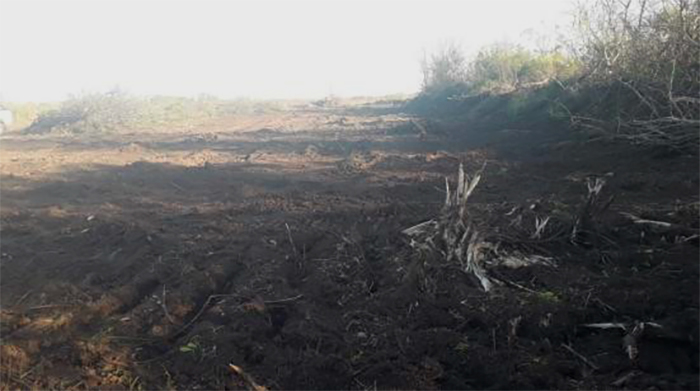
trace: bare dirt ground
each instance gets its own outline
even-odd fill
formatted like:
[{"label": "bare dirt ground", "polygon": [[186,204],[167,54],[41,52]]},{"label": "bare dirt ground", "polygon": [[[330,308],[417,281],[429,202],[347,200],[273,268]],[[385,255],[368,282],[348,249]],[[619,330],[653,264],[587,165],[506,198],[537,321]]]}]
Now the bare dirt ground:
[{"label": "bare dirt ground", "polygon": [[[154,132],[142,130],[106,137],[26,136],[9,133],[0,138],[1,222],[1,389],[252,389],[251,380],[270,389],[698,389],[698,240],[698,156],[645,149],[577,134],[563,125],[478,129],[467,123],[412,118],[391,106],[371,105],[362,107],[302,108],[279,114],[224,118],[196,128]],[[469,206],[511,224],[532,225],[533,216],[552,216],[552,225],[532,246],[556,259],[558,266],[496,271],[505,284],[486,294],[471,277],[456,268],[443,270],[430,288],[407,283],[415,253],[401,230],[438,215],[443,201],[445,176],[453,179],[460,161],[469,172],[489,162]],[[590,177],[606,178],[603,193],[617,197],[600,219],[598,242],[587,245],[571,243],[563,230],[581,207]],[[630,361],[624,338],[638,322],[655,322],[636,337],[638,357]],[[619,212],[670,223],[670,227],[634,223]],[[628,330],[587,328],[584,323],[623,322]],[[234,374],[228,365],[234,364],[247,375]]]}]

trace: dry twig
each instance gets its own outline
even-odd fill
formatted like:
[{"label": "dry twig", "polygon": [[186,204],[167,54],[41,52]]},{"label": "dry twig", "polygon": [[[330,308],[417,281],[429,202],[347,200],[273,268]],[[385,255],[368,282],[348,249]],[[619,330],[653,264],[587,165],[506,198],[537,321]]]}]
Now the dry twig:
[{"label": "dry twig", "polygon": [[588,359],[587,358],[576,351],[570,346],[566,344],[562,343],[561,346],[592,368],[592,369],[597,370],[600,368]]},{"label": "dry twig", "polygon": [[267,388],[255,382],[255,380],[241,368],[233,364],[229,363],[228,367],[231,372],[239,376],[243,380],[250,391],[267,391]]},{"label": "dry twig", "polygon": [[673,225],[670,223],[661,221],[649,220],[640,218],[629,213],[623,212],[619,213],[629,218],[636,224],[645,224],[654,225],[666,228],[669,228]]},{"label": "dry twig", "polygon": [[268,305],[273,304],[278,304],[290,302],[298,300],[304,297],[303,294],[300,294],[295,296],[287,298],[281,299],[276,300],[264,301],[264,304]]},{"label": "dry twig", "polygon": [[162,307],[164,311],[164,313],[166,317],[172,324],[176,323],[170,314],[167,308],[166,301],[166,286],[164,283],[163,288],[163,290],[161,302]]},{"label": "dry twig", "polygon": [[297,249],[294,242],[292,237],[290,228],[288,224],[286,222],[285,225],[288,235],[288,239],[291,245],[295,258],[298,258],[298,254]]}]

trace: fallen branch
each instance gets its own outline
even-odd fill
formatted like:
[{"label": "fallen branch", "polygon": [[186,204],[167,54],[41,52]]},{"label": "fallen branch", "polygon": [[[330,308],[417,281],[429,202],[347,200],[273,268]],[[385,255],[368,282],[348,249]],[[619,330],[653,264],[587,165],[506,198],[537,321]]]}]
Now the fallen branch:
[{"label": "fallen branch", "polygon": [[291,245],[295,258],[298,258],[298,254],[297,249],[294,242],[292,238],[291,231],[289,226],[286,222],[285,225],[288,235],[288,239]]},{"label": "fallen branch", "polygon": [[627,212],[620,212],[620,214],[630,219],[634,224],[646,225],[651,226],[666,232],[670,231],[678,235],[686,235],[689,236],[680,242],[692,240],[698,237],[699,231],[700,230],[676,224],[657,220],[644,219]]},{"label": "fallen branch", "polygon": [[626,384],[628,381],[642,373],[639,371],[634,370],[623,376],[611,383],[611,385],[615,386],[616,387],[620,387]]},{"label": "fallen branch", "polygon": [[625,324],[621,323],[593,323],[589,324],[585,324],[581,326],[589,328],[606,329],[620,329],[626,331],[627,328],[626,328]]},{"label": "fallen branch", "polygon": [[264,302],[265,305],[275,304],[279,304],[298,300],[304,297],[302,293],[293,297],[289,297],[289,298],[275,300],[265,301]]},{"label": "fallen branch", "polygon": [[597,231],[594,223],[596,218],[608,209],[614,199],[614,195],[605,200],[601,201],[600,195],[606,183],[605,178],[596,177],[587,181],[587,186],[588,194],[586,200],[574,221],[570,237],[570,242],[579,244],[586,242],[585,234]]},{"label": "fallen branch", "polygon": [[164,283],[163,287],[162,300],[161,298],[162,303],[161,303],[166,317],[172,324],[176,323],[170,314],[167,308],[166,301],[166,286]]},{"label": "fallen branch", "polygon": [[179,185],[173,181],[170,182],[170,183],[172,187],[173,187],[178,190],[182,192],[186,192],[184,191],[186,190]]},{"label": "fallen branch", "polygon": [[48,305],[41,305],[28,308],[27,307],[27,311],[31,311],[47,309],[59,308],[72,307],[76,305],[74,304],[50,304]]},{"label": "fallen branch", "polygon": [[237,375],[243,380],[250,391],[267,391],[267,387],[257,384],[255,381],[250,375],[243,371],[243,369],[233,364],[229,363],[228,367],[231,372]]},{"label": "fallen branch", "polygon": [[423,234],[427,231],[431,229],[435,229],[438,223],[434,220],[429,220],[403,230],[402,233],[409,236],[414,236]]},{"label": "fallen branch", "polygon": [[535,232],[531,235],[531,239],[539,239],[544,231],[550,219],[549,215],[547,218],[541,219],[538,217],[536,217],[535,226]]},{"label": "fallen branch", "polygon": [[646,224],[655,225],[667,228],[669,228],[673,225],[671,223],[659,221],[643,219],[626,212],[621,212],[619,213],[631,219],[634,223],[639,224]]},{"label": "fallen branch", "polygon": [[599,370],[599,367],[593,363],[588,359],[587,358],[576,351],[570,346],[566,344],[562,343],[561,346],[578,358],[585,363],[595,370]]},{"label": "fallen branch", "polygon": [[177,338],[187,331],[202,315],[209,307],[210,303],[215,299],[220,297],[223,295],[210,295],[206,300],[194,317],[190,319],[187,323],[178,330],[169,337],[165,339],[169,340],[173,340]]},{"label": "fallen branch", "polygon": [[520,284],[516,283],[513,281],[508,280],[501,277],[498,281],[500,281],[506,284],[522,290],[529,293],[534,294],[538,294],[541,293],[534,290]]},{"label": "fallen branch", "polygon": [[663,326],[654,322],[640,322],[638,321],[632,324],[627,324],[615,322],[603,323],[598,323],[584,324],[583,327],[602,329],[619,329],[625,332],[622,343],[623,348],[627,354],[630,361],[634,362],[637,360],[639,353],[638,341],[641,337],[646,327],[651,327],[659,329],[663,329]]},{"label": "fallen branch", "polygon": [[29,291],[28,291],[23,295],[14,303],[14,307],[16,307],[24,301],[32,292],[31,288]]}]

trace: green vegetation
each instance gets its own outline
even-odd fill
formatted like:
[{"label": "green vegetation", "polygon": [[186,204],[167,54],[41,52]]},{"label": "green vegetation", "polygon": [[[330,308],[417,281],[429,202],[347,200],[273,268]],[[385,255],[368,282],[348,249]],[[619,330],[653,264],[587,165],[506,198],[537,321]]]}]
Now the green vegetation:
[{"label": "green vegetation", "polygon": [[[505,115],[510,119],[521,118],[523,114],[547,113],[551,119],[568,119],[576,126],[596,130],[641,143],[665,145],[678,148],[696,145],[700,121],[700,2],[687,0],[630,1],[598,0],[581,4],[576,12],[573,33],[561,39],[556,49],[534,52],[515,45],[501,44],[485,47],[469,60],[457,47],[451,46],[436,53],[423,63],[423,89],[414,106],[430,110],[442,105],[464,110],[464,106],[448,102],[457,100],[478,106],[469,110],[473,113],[481,111],[490,104],[506,104]],[[504,96],[494,100],[492,96]]]},{"label": "green vegetation", "polygon": [[457,344],[454,349],[461,354],[467,356],[470,351],[470,345],[468,339],[468,337],[464,336]]},{"label": "green vegetation", "polygon": [[1,106],[5,107],[13,112],[14,121],[10,128],[11,129],[21,129],[26,127],[33,123],[40,115],[55,109],[60,105],[56,103],[12,102],[2,102]]},{"label": "green vegetation", "polygon": [[167,97],[161,96],[143,98],[134,96],[120,91],[112,91],[107,93],[95,93],[76,95],[58,105],[52,109],[39,112],[34,120],[26,130],[29,133],[39,134],[57,131],[76,134],[109,132],[134,127],[148,127],[180,123],[188,123],[200,121],[213,117],[217,112],[218,106],[217,99],[208,97],[192,98]]},{"label": "green vegetation", "polygon": [[424,60],[422,65],[423,73],[423,93],[441,93],[458,91],[462,94],[469,95],[506,93],[529,87],[544,85],[553,80],[567,80],[579,72],[580,64],[574,59],[556,51],[545,53],[535,53],[519,46],[507,44],[497,44],[482,48],[469,62],[457,46],[451,45],[432,55],[430,61]]},{"label": "green vegetation", "polygon": [[140,97],[117,90],[105,93],[92,93],[76,95],[59,104],[7,104],[17,117],[16,129],[26,128],[25,132],[32,134],[58,133],[79,134],[93,134],[115,132],[140,128],[154,128],[177,125],[182,126],[195,125],[223,115],[246,115],[276,112],[284,109],[284,102],[258,101],[249,99],[223,100],[207,95],[201,95],[196,98],[162,96]]},{"label": "green vegetation", "polygon": [[430,59],[424,58],[422,63],[423,81],[422,88],[424,93],[442,93],[448,90],[458,90],[466,88],[466,70],[467,62],[465,57],[460,48],[454,45],[448,45],[430,56]]},{"label": "green vegetation", "polygon": [[556,293],[551,291],[543,291],[537,293],[537,298],[541,300],[546,302],[555,303],[559,303],[561,300],[560,296]]},{"label": "green vegetation", "polygon": [[544,85],[553,80],[559,80],[568,79],[578,71],[579,66],[576,61],[558,52],[537,54],[517,46],[501,44],[488,47],[481,50],[470,64],[466,80],[471,90],[477,93],[504,93],[534,86]]},{"label": "green vegetation", "polygon": [[194,339],[192,340],[186,344],[179,347],[179,351],[183,353],[191,353],[195,354],[200,352],[202,350],[197,339],[192,338]]}]

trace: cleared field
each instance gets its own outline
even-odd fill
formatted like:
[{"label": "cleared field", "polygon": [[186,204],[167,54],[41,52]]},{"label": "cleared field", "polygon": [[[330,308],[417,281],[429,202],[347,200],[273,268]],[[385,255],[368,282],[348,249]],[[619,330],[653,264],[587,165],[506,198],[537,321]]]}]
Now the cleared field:
[{"label": "cleared field", "polygon": [[[273,389],[488,389],[698,388],[698,156],[673,155],[589,137],[552,124],[533,129],[471,129],[469,123],[412,118],[393,105],[368,104],[328,108],[296,107],[280,113],[224,117],[195,128],[153,133],[138,131],[100,138],[6,134],[0,138],[2,318],[1,388],[118,389],[238,389],[256,384]],[[519,244],[556,260],[556,267],[496,268],[491,272],[502,284],[487,294],[470,274],[439,262],[416,271],[416,254],[403,230],[441,214],[446,177],[453,181],[460,162],[470,174],[488,163],[468,207],[496,232],[534,231],[536,218],[551,217],[542,235]],[[587,243],[571,243],[568,228],[585,205],[588,178],[606,179],[602,194],[616,198],[596,219],[598,229]],[[621,322],[627,329],[598,329],[583,324]],[[669,225],[635,223],[622,212]],[[643,332],[631,332],[641,322],[650,322]],[[234,363],[247,377],[229,369]],[[630,345],[639,350],[631,361]]]}]

